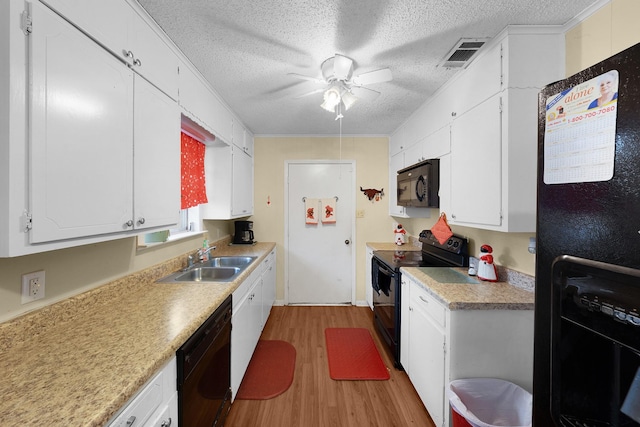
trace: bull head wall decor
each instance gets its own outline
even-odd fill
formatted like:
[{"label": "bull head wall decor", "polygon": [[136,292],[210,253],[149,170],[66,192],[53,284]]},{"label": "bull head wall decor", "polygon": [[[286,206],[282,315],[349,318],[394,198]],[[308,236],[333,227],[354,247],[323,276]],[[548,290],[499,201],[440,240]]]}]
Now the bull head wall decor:
[{"label": "bull head wall decor", "polygon": [[360,190],[367,196],[370,201],[374,199],[374,197],[376,201],[379,201],[381,196],[384,194],[382,189],[378,190],[374,189],[364,189],[360,186]]}]

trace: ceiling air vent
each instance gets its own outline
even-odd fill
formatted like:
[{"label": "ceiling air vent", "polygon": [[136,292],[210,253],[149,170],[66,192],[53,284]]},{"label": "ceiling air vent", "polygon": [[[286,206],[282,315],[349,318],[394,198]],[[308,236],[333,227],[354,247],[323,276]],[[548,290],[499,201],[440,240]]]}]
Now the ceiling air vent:
[{"label": "ceiling air vent", "polygon": [[451,69],[464,68],[469,64],[479,50],[488,40],[487,38],[475,38],[473,39],[460,39],[453,48],[438,65],[438,66]]}]

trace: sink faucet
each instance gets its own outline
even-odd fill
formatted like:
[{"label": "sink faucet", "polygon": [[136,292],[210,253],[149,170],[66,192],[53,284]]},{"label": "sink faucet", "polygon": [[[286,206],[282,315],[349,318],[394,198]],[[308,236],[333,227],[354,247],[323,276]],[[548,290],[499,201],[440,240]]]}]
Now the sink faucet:
[{"label": "sink faucet", "polygon": [[214,246],[209,246],[208,248],[204,249],[199,249],[193,254],[188,255],[187,260],[187,269],[191,268],[197,261],[202,261],[205,254],[207,254],[211,251],[216,249],[218,247]]},{"label": "sink faucet", "polygon": [[216,246],[210,246],[205,249],[199,249],[197,253],[198,254],[198,258],[201,262],[203,259],[204,255],[208,254],[211,251],[216,249]]}]

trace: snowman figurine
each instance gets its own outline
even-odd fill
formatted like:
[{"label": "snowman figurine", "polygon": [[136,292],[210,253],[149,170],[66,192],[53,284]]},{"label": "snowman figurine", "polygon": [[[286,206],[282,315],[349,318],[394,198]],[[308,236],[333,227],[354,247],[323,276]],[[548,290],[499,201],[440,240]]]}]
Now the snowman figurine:
[{"label": "snowman figurine", "polygon": [[394,229],[395,241],[396,245],[402,246],[405,242],[405,237],[406,231],[401,224],[398,224],[395,231]]},{"label": "snowman figurine", "polygon": [[492,253],[492,247],[488,245],[481,245],[477,273],[477,277],[482,280],[487,281],[494,282],[498,281],[498,277],[497,268],[493,261],[494,261]]}]

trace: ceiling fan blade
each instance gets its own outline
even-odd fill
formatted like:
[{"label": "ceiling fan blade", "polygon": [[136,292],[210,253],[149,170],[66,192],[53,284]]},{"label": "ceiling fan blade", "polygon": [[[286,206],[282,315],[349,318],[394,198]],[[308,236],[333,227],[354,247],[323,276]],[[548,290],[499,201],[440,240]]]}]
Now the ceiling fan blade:
[{"label": "ceiling fan blade", "polygon": [[326,89],[324,88],[320,88],[300,95],[293,98],[296,99],[297,99],[305,97],[318,93],[322,92]]},{"label": "ceiling fan blade", "polygon": [[355,96],[360,99],[367,101],[372,101],[380,95],[380,92],[368,88],[362,87],[352,87],[350,91]]},{"label": "ceiling fan blade", "polygon": [[334,59],[334,75],[337,80],[347,80],[351,77],[352,73],[352,69],[353,61],[349,58],[343,55],[335,54]]},{"label": "ceiling fan blade", "polygon": [[291,76],[298,79],[309,81],[319,84],[325,84],[324,80],[308,76],[295,73],[288,73],[287,75]]},{"label": "ceiling fan blade", "polygon": [[370,72],[364,73],[354,77],[353,80],[354,84],[359,85],[367,85],[391,81],[393,77],[390,69],[386,68]]}]

